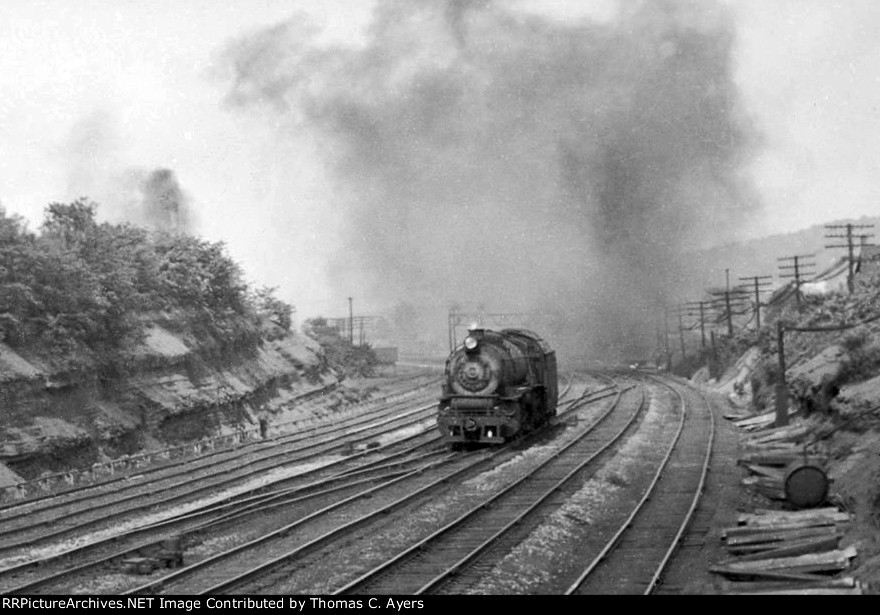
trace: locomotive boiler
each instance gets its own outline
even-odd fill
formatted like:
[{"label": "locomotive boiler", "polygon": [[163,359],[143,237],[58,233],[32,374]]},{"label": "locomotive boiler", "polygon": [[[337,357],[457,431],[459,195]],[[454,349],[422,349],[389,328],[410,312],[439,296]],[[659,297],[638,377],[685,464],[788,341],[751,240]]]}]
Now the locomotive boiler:
[{"label": "locomotive boiler", "polygon": [[499,444],[536,429],[555,416],[558,390],[555,352],[535,333],[521,329],[506,329],[499,331],[472,329],[461,345],[452,352],[447,360],[438,413],[438,426],[445,442],[455,448],[468,443],[488,443]]}]

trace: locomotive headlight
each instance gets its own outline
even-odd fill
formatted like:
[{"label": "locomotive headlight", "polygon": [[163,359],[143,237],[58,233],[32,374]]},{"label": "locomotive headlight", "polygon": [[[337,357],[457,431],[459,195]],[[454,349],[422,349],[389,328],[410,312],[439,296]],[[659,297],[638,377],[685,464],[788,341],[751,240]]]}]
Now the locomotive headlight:
[{"label": "locomotive headlight", "polygon": [[465,348],[472,351],[478,346],[476,338],[471,336],[467,336],[464,342]]}]

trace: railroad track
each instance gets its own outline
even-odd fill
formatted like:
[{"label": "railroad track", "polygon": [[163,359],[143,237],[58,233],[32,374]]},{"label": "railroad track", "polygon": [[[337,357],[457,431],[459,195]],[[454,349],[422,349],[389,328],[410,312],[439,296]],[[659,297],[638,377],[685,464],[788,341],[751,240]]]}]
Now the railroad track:
[{"label": "railroad track", "polygon": [[438,436],[430,440],[391,454],[381,460],[368,463],[357,469],[347,469],[302,485],[280,489],[221,505],[211,506],[157,523],[118,534],[43,559],[0,571],[0,592],[12,594],[69,593],[70,585],[96,582],[102,575],[111,576],[120,572],[126,559],[154,555],[162,550],[163,543],[173,536],[181,548],[191,553],[218,535],[236,535],[243,542],[242,534],[255,537],[292,522],[310,513],[409,473],[422,470],[432,464],[452,456],[443,448],[438,448]]},{"label": "railroad track", "polygon": [[[322,422],[312,427],[291,430],[269,438],[241,443],[231,448],[222,448],[196,456],[146,468],[137,468],[131,471],[118,473],[113,477],[22,500],[17,500],[0,503],[0,520],[6,520],[34,512],[56,509],[66,504],[98,498],[107,493],[124,490],[131,487],[126,483],[134,478],[142,481],[146,476],[154,476],[158,479],[176,476],[227,459],[236,458],[258,448],[265,448],[267,444],[283,444],[339,431],[366,421],[372,416],[380,416],[403,404],[414,403],[407,397],[424,392],[420,398],[426,402],[436,398],[434,392],[428,392],[428,387],[439,383],[438,378],[425,374],[419,374],[401,378],[399,384],[411,384],[416,381],[416,386],[388,393],[379,398],[345,410],[331,420]],[[358,412],[355,416],[343,416],[352,411]]]},{"label": "railroad track", "polygon": [[[66,591],[64,583],[72,579],[82,580],[88,571],[94,572],[102,569],[112,575],[113,566],[120,558],[134,550],[146,548],[157,542],[170,531],[183,531],[182,537],[187,538],[186,524],[197,524],[189,531],[193,535],[228,524],[265,515],[270,508],[281,509],[291,502],[303,503],[310,499],[317,502],[322,496],[329,510],[336,506],[329,500],[333,498],[340,499],[360,486],[375,485],[377,489],[385,486],[383,481],[393,482],[394,477],[403,475],[406,470],[392,470],[393,463],[389,457],[377,459],[360,467],[340,470],[325,484],[318,480],[309,488],[320,489],[311,494],[304,493],[305,488],[277,488],[270,492],[204,508],[200,510],[113,537],[82,548],[73,549],[61,555],[0,571],[0,590],[9,593],[31,593],[39,591]],[[567,403],[573,404],[583,400],[596,401],[609,393],[614,387],[606,387],[589,391]],[[376,470],[386,469],[389,473],[383,477],[379,473],[371,479],[360,478],[370,467]],[[330,482],[344,482],[347,478],[358,479],[350,484],[332,488]],[[30,575],[29,579],[12,587],[2,579],[19,580]],[[434,463],[409,473],[416,474],[424,472]],[[432,455],[440,455],[441,451],[435,451]],[[41,571],[33,579],[35,570]],[[380,453],[375,449],[367,452]],[[373,492],[372,487],[365,492]],[[265,525],[272,523],[267,519]],[[117,547],[110,548],[115,542]]]},{"label": "railroad track", "polygon": [[[461,455],[431,474],[408,482],[406,477],[401,480],[400,488],[383,495],[372,493],[371,507],[354,512],[336,511],[335,522],[325,526],[322,534],[313,529],[298,536],[287,536],[288,528],[283,528],[273,535],[264,537],[259,544],[248,545],[249,553],[242,551],[226,554],[208,563],[213,570],[203,571],[198,565],[191,570],[182,570],[157,584],[152,583],[137,589],[136,593],[182,593],[255,592],[254,587],[272,585],[276,579],[287,576],[289,567],[298,567],[303,558],[321,552],[326,547],[342,543],[358,532],[372,527],[376,521],[387,522],[389,515],[426,500],[435,501],[440,491],[447,489],[450,482],[457,484],[497,464],[500,457],[513,455],[509,446]],[[586,395],[583,403],[589,403],[595,396]]]},{"label": "railroad track", "polygon": [[467,583],[467,579],[485,573],[486,565],[480,566],[480,557],[492,550],[504,550],[515,544],[522,535],[528,531],[529,521],[554,504],[554,498],[565,498],[565,489],[583,479],[584,473],[593,471],[601,455],[613,447],[630,429],[644,410],[645,400],[643,391],[633,411],[617,414],[605,424],[623,395],[619,391],[614,403],[592,426],[529,473],[488,499],[479,503],[459,517],[391,559],[370,570],[333,593],[376,594],[421,594],[439,590],[443,587]]},{"label": "railroad track", "polygon": [[32,551],[35,547],[120,522],[125,515],[133,516],[160,506],[178,506],[188,501],[226,490],[263,476],[277,468],[301,466],[331,453],[352,454],[359,445],[367,446],[385,434],[424,424],[424,431],[431,428],[426,424],[434,419],[434,402],[401,412],[395,406],[376,415],[350,422],[341,428],[327,431],[318,438],[307,434],[268,446],[263,450],[249,450],[216,463],[200,466],[197,472],[190,468],[181,468],[172,474],[151,480],[138,481],[111,493],[101,493],[54,505],[50,504],[37,510],[26,510],[0,516],[4,528],[0,532],[0,560],[25,549]]},{"label": "railroad track", "polygon": [[715,419],[708,402],[697,393],[679,384],[673,385],[663,380],[664,385],[674,392],[680,403],[679,429],[653,474],[652,480],[623,523],[566,589],[566,594],[591,594],[608,593],[623,594],[652,593],[661,581],[664,570],[684,536],[702,494],[713,449],[715,434]]},{"label": "railroad track", "polygon": [[484,451],[455,455],[454,460],[402,476],[373,489],[366,490],[235,548],[227,550],[174,572],[163,578],[132,589],[129,594],[183,593],[190,594],[217,593],[232,585],[238,585],[263,573],[283,560],[290,560],[314,551],[406,505],[420,497],[436,491],[439,486],[467,475],[487,462],[491,454]]}]

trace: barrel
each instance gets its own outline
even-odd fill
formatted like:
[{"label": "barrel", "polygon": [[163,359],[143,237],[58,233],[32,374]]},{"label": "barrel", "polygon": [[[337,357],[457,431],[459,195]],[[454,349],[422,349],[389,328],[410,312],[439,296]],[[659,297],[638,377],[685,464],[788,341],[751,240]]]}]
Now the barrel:
[{"label": "barrel", "polygon": [[829,480],[825,471],[818,463],[810,460],[798,460],[789,465],[786,471],[783,484],[785,497],[788,502],[797,508],[812,508],[823,504],[827,497],[829,489]]}]

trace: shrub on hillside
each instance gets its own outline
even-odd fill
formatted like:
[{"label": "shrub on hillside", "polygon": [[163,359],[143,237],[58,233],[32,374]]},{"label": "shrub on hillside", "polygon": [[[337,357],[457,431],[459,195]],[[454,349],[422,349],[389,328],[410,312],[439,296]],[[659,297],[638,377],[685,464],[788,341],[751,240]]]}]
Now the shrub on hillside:
[{"label": "shrub on hillside", "polygon": [[250,293],[249,298],[250,303],[257,314],[267,319],[275,325],[288,332],[292,326],[294,307],[278,299],[274,294],[277,289],[276,287],[271,287],[263,286]]},{"label": "shrub on hillside", "polygon": [[[254,348],[259,342],[258,315],[238,265],[227,255],[225,245],[185,235],[152,232],[128,225],[98,224],[95,218],[96,205],[85,199],[68,204],[52,203],[47,208],[39,234],[28,231],[21,217],[9,216],[0,207],[0,329],[7,344],[73,362],[74,355],[116,372],[124,367],[123,349],[142,339],[151,314],[175,313],[179,331],[185,329],[221,353],[231,349]],[[261,305],[282,316],[293,310],[264,291]]]},{"label": "shrub on hillside", "polygon": [[371,377],[375,375],[375,367],[379,363],[375,353],[368,344],[358,346],[353,344],[341,335],[337,328],[330,326],[325,318],[318,317],[306,320],[303,327],[304,333],[317,341],[321,346],[324,352],[324,359],[326,366],[338,372],[343,376],[362,377]]}]

